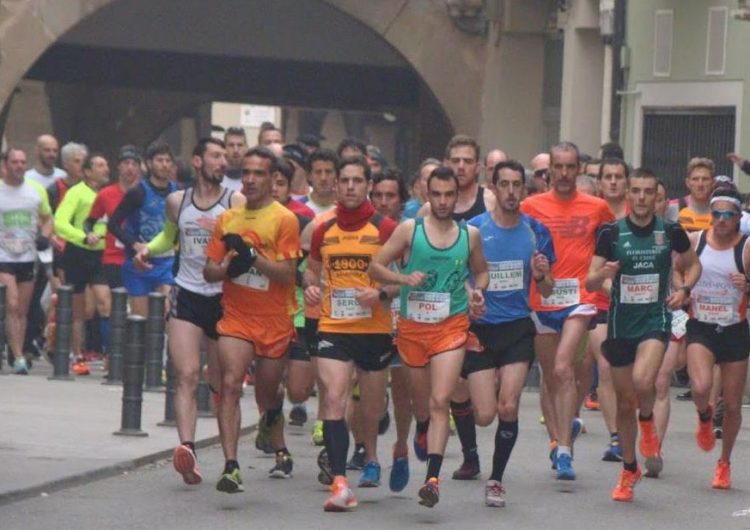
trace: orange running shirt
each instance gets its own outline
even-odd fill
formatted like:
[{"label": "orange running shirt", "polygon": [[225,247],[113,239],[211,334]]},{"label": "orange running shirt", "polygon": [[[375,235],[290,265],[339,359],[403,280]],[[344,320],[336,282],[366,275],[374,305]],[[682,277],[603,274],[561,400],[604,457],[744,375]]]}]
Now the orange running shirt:
[{"label": "orange running shirt", "polygon": [[354,300],[355,289],[365,287],[378,288],[379,284],[373,281],[367,273],[371,261],[396,227],[395,221],[375,213],[359,230],[346,231],[338,224],[335,216],[318,226],[313,234],[310,252],[310,258],[322,263],[321,313],[319,323],[319,331],[325,332],[355,334],[380,333],[390,334],[392,330],[390,304],[378,303],[370,308],[363,308]]},{"label": "orange running shirt", "polygon": [[596,232],[601,225],[616,220],[605,200],[589,195],[576,192],[570,199],[564,200],[558,197],[553,190],[532,196],[521,202],[521,211],[543,223],[551,233],[557,260],[552,267],[552,275],[555,281],[555,285],[552,295],[543,301],[536,289],[535,281],[531,283],[530,305],[533,311],[553,311],[581,303],[594,304],[596,296],[585,289],[585,281],[594,252]]},{"label": "orange running shirt", "polygon": [[[220,215],[206,249],[206,256],[219,264],[228,252],[221,238],[228,233],[239,234],[245,242],[251,244],[259,254],[270,260],[281,261],[300,258],[299,224],[295,214],[275,201],[260,209],[248,209],[243,206],[230,209]],[[295,285],[293,281],[286,285],[273,281],[253,267],[249,272],[223,282],[222,306],[225,318],[234,316],[239,318],[249,313],[254,316],[273,315],[292,315],[296,308]]]}]

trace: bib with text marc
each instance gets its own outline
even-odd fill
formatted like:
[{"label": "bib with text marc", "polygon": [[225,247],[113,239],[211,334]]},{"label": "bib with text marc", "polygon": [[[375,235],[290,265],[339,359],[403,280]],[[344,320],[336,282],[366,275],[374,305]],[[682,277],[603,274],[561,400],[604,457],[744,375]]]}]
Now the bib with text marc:
[{"label": "bib with text marc", "polygon": [[268,277],[258,271],[255,267],[251,267],[249,271],[233,279],[233,283],[234,283],[260,291],[268,291],[270,286],[270,281]]},{"label": "bib with text marc", "polygon": [[408,293],[407,304],[407,318],[416,322],[425,323],[434,323],[441,322],[450,316],[450,293],[423,292],[417,291],[412,291]]},{"label": "bib with text marc", "polygon": [[352,288],[335,288],[331,290],[331,318],[344,320],[368,318],[372,318],[372,312],[371,308],[365,308],[360,305],[356,299],[356,289]]},{"label": "bib with text marc", "polygon": [[492,292],[522,290],[524,287],[524,264],[523,260],[510,260],[512,261],[492,262],[488,262],[489,276],[490,276],[487,290]]},{"label": "bib with text marc", "polygon": [[648,274],[628,275],[622,274],[620,277],[620,302],[626,304],[648,304],[657,302],[659,298],[659,283],[660,279],[659,274]]},{"label": "bib with text marc", "polygon": [[566,279],[555,279],[553,290],[549,297],[541,297],[542,306],[572,306],[580,303],[580,284],[578,278],[568,278]]}]

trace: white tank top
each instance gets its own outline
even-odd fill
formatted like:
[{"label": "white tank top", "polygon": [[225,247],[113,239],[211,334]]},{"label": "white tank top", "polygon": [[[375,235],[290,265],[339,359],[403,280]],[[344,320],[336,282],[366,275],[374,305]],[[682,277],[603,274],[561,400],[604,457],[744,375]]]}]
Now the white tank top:
[{"label": "white tank top", "polygon": [[699,236],[699,241],[696,249],[703,268],[700,279],[692,290],[691,299],[691,312],[693,317],[701,322],[718,325],[724,327],[738,323],[745,320],[747,305],[747,295],[741,290],[736,288],[732,283],[730,277],[731,273],[744,272],[738,268],[738,259],[741,264],[742,254],[748,239],[744,236],[735,247],[724,250],[716,250],[709,245],[706,240],[706,232],[702,231]]},{"label": "white tank top", "polygon": [[209,208],[204,210],[197,207],[193,200],[193,187],[185,190],[178,214],[179,242],[180,249],[179,260],[179,268],[175,281],[179,286],[192,292],[206,296],[212,296],[221,293],[221,282],[207,283],[202,275],[206,262],[205,250],[212,234],[212,227],[219,216],[230,207],[231,191],[224,188],[218,201]]}]

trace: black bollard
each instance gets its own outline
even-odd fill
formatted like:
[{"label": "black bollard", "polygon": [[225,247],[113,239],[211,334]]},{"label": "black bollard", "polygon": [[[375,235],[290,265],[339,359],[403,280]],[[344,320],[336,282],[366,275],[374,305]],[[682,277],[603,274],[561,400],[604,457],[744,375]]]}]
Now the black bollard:
[{"label": "black bollard", "polygon": [[70,381],[75,379],[69,373],[69,365],[70,349],[73,321],[72,299],[73,293],[73,288],[69,285],[62,285],[57,290],[57,302],[55,324],[55,341],[53,365],[54,365],[54,371],[52,376],[48,377],[49,380],[61,380]]},{"label": "black bollard", "polygon": [[6,335],[5,331],[6,317],[6,287],[4,284],[0,284],[0,370],[2,370],[3,363],[6,356]]},{"label": "black bollard", "polygon": [[127,291],[123,287],[112,289],[112,301],[109,326],[109,334],[107,350],[108,368],[108,372],[105,379],[102,384],[111,385],[122,385],[123,358],[126,340],[127,306]]},{"label": "black bollard", "polygon": [[163,358],[165,325],[164,314],[164,306],[165,296],[160,293],[150,293],[148,297],[148,317],[146,327],[146,385],[145,390],[148,392],[161,392],[165,390],[162,381]]},{"label": "black bollard", "polygon": [[166,384],[165,399],[164,420],[156,425],[161,426],[172,427],[176,426],[176,413],[174,405],[174,399],[176,384],[176,374],[170,357],[168,357],[166,368]]},{"label": "black bollard", "polygon": [[211,405],[211,391],[204,375],[203,367],[206,366],[207,356],[205,349],[201,353],[201,365],[199,383],[197,389],[197,405],[198,417],[213,417],[214,415]]},{"label": "black bollard", "polygon": [[126,331],[128,340],[124,358],[122,407],[121,424],[121,429],[113,433],[114,435],[135,436],[148,436],[147,432],[141,431],[142,392],[143,394],[145,352],[146,318],[140,316],[132,315],[127,318]]}]

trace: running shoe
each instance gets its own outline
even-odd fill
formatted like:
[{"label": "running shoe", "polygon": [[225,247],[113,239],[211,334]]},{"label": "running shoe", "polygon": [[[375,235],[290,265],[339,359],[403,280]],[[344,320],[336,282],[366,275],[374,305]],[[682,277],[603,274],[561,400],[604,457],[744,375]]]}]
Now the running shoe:
[{"label": "running shoe", "polygon": [[274,478],[289,478],[292,476],[293,462],[291,455],[283,451],[277,451],[275,457],[275,464],[273,468],[269,470],[269,477]]},{"label": "running shoe", "polygon": [[597,397],[596,393],[592,393],[587,394],[584,404],[584,408],[591,411],[600,411],[600,404]]},{"label": "running shoe", "polygon": [[485,487],[485,505],[489,507],[505,507],[505,490],[501,483],[495,480],[489,480]]},{"label": "running shoe", "polygon": [[358,483],[358,487],[363,488],[380,487],[381,469],[379,463],[375,461],[368,461],[363,467]]},{"label": "running shoe", "polygon": [[641,470],[639,466],[635,472],[631,472],[624,469],[622,470],[617,484],[612,493],[612,500],[620,502],[632,502],[634,495],[633,491],[635,484],[641,479]]},{"label": "running shoe", "polygon": [[610,441],[603,455],[602,460],[609,462],[621,462],[623,457],[622,456],[622,450],[619,441],[619,437],[615,436],[616,437],[611,437]]},{"label": "running shoe", "polygon": [[366,455],[365,450],[363,445],[355,445],[355,449],[349,461],[347,462],[346,469],[351,470],[362,470],[366,463]]},{"label": "running shoe", "polygon": [[226,472],[222,474],[216,486],[216,490],[228,493],[237,493],[245,491],[243,487],[239,469],[235,468],[229,473]]},{"label": "running shoe", "polygon": [[453,473],[452,478],[455,480],[469,480],[476,479],[480,473],[480,464],[478,455],[476,451],[471,451],[467,453],[465,451],[463,461],[460,467]]},{"label": "running shoe", "polygon": [[677,393],[676,399],[680,401],[691,401],[692,399],[692,394],[691,390],[688,390],[682,393],[678,394]]},{"label": "running shoe", "polygon": [[289,415],[289,424],[295,426],[303,426],[307,421],[308,417],[306,407],[304,403],[299,404],[295,404],[293,405]]},{"label": "running shoe", "polygon": [[415,433],[413,440],[413,448],[416,456],[418,460],[423,462],[427,461],[428,456],[427,443],[427,433]]},{"label": "running shoe", "polygon": [[324,504],[324,511],[329,512],[344,512],[356,507],[358,504],[357,500],[349,486],[347,479],[343,476],[336,476],[331,486],[331,494],[326,500]]},{"label": "running shoe", "polygon": [[12,365],[13,369],[13,374],[18,375],[29,375],[29,370],[28,365],[25,358],[21,357],[17,357]]},{"label": "running shoe", "polygon": [[325,448],[323,448],[318,455],[317,459],[317,463],[320,470],[318,476],[318,481],[323,485],[329,486],[333,484],[334,480],[334,476],[331,469],[329,460],[327,452]]},{"label": "running shoe", "polygon": [[[712,450],[715,446],[716,438],[712,427],[712,423],[710,419],[704,422],[698,418],[698,428],[696,434],[696,440],[698,445],[702,450],[707,452]],[[709,406],[708,412],[711,417],[713,416],[713,409]]]},{"label": "running shoe", "polygon": [[202,477],[196,457],[192,450],[188,446],[180,444],[175,449],[173,453],[173,466],[176,471],[181,474],[185,484],[192,485],[196,485],[202,483]]},{"label": "running shoe", "polygon": [[551,468],[556,471],[557,467],[557,463],[556,465],[558,442],[554,440],[548,443],[550,449],[549,454],[549,458],[551,462]]},{"label": "running shoe", "polygon": [[[271,441],[271,431],[274,425],[268,426],[266,420],[266,415],[264,412],[258,420],[257,431],[255,442],[255,446],[257,450],[261,451],[265,454],[272,454],[275,452]],[[279,414],[273,423],[277,423],[282,416]]]},{"label": "running shoe", "polygon": [[715,474],[712,483],[712,488],[717,489],[722,489],[726,490],[731,488],[731,474],[730,463],[723,460],[719,460],[716,465]]},{"label": "running shoe", "polygon": [[572,420],[571,427],[571,446],[575,441],[580,434],[585,432],[585,427],[583,422],[578,416]]},{"label": "running shoe", "polygon": [[557,480],[562,480],[571,481],[576,480],[576,474],[572,466],[572,457],[567,454],[558,454],[556,458]]},{"label": "running shoe", "polygon": [[658,478],[659,475],[663,468],[663,456],[660,450],[655,457],[651,458],[647,458],[645,462],[645,469],[644,475],[649,478]]},{"label": "running shoe", "polygon": [[410,476],[409,467],[409,461],[408,456],[394,457],[389,478],[389,487],[392,492],[400,492],[405,488],[409,481]]},{"label": "running shoe", "polygon": [[[647,421],[639,421],[638,422],[640,429],[639,451],[647,460],[658,456],[660,445],[658,437],[655,428],[653,420]],[[648,463],[646,465],[648,468]]]},{"label": "running shoe", "polygon": [[419,499],[419,504],[431,508],[435,506],[439,501],[439,479],[432,477],[423,484],[418,493]]},{"label": "running shoe", "polygon": [[317,420],[313,423],[312,434],[312,441],[313,445],[318,446],[324,446],[323,425],[323,420]]},{"label": "running shoe", "polygon": [[83,360],[83,358],[79,358],[71,365],[71,371],[76,375],[89,375],[90,373],[88,363]]}]

